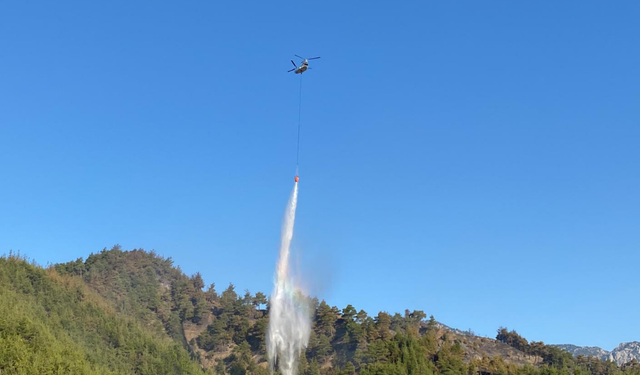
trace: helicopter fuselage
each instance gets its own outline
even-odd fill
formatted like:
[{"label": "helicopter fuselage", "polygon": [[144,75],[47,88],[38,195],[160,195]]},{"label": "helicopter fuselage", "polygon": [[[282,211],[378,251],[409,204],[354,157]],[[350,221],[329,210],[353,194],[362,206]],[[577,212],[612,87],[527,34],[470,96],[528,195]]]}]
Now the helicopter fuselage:
[{"label": "helicopter fuselage", "polygon": [[294,65],[294,69],[291,69],[287,72],[292,72],[292,71],[296,74],[301,74],[305,72],[305,71],[309,69],[309,60],[319,59],[320,57],[307,58],[303,58],[300,56],[296,55],[294,56],[298,57],[302,59],[300,66],[297,66],[293,60],[291,60],[292,65]]}]

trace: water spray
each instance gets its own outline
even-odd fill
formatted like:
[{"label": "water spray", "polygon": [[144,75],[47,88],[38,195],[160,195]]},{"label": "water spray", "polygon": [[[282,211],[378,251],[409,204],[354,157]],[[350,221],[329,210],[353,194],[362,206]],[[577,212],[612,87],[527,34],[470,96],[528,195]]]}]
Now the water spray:
[{"label": "water spray", "polygon": [[270,299],[269,322],[267,337],[267,351],[270,368],[273,373],[277,361],[281,375],[297,375],[298,360],[302,352],[307,346],[311,329],[311,314],[309,301],[295,284],[291,274],[289,262],[291,241],[293,236],[298,190],[298,178],[296,175],[293,192],[288,202],[282,227],[280,251],[273,291]]}]

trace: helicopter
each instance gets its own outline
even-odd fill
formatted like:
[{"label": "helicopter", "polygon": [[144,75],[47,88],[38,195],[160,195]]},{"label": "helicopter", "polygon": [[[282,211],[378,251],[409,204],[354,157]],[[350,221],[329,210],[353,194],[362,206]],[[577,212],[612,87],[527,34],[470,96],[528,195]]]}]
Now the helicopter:
[{"label": "helicopter", "polygon": [[309,67],[308,68],[309,62],[307,61],[311,60],[318,59],[321,57],[305,58],[298,55],[294,55],[297,57],[303,59],[300,66],[296,65],[292,59],[291,62],[294,66],[295,67],[287,72],[290,72],[295,71],[295,74],[301,74],[305,72]]}]

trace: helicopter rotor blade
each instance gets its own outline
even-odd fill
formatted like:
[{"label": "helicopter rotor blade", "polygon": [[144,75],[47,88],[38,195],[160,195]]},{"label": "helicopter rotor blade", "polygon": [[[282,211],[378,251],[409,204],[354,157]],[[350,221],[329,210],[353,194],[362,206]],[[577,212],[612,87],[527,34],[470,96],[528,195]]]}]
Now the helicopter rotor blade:
[{"label": "helicopter rotor blade", "polygon": [[297,68],[297,66],[292,59],[291,62],[294,66],[295,67]]},{"label": "helicopter rotor blade", "polygon": [[294,55],[297,57],[302,59],[306,59],[303,57],[298,55]]},{"label": "helicopter rotor blade", "polygon": [[286,72],[291,72],[297,69],[298,68],[294,68],[294,69],[289,70]]},{"label": "helicopter rotor blade", "polygon": [[321,57],[315,57],[311,58],[306,59],[308,60],[311,60],[318,59]]}]

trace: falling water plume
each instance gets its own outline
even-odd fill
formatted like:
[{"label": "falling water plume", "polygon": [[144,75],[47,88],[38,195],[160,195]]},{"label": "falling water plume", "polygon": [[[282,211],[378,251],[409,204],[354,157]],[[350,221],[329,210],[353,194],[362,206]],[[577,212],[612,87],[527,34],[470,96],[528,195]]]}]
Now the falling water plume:
[{"label": "falling water plume", "polygon": [[296,286],[290,271],[289,262],[290,246],[293,234],[297,201],[298,187],[296,182],[286,210],[282,229],[280,250],[273,290],[270,301],[269,322],[267,341],[267,350],[270,368],[273,373],[276,361],[282,375],[297,375],[297,362],[301,353],[307,346],[311,328],[310,309],[308,300]]}]

